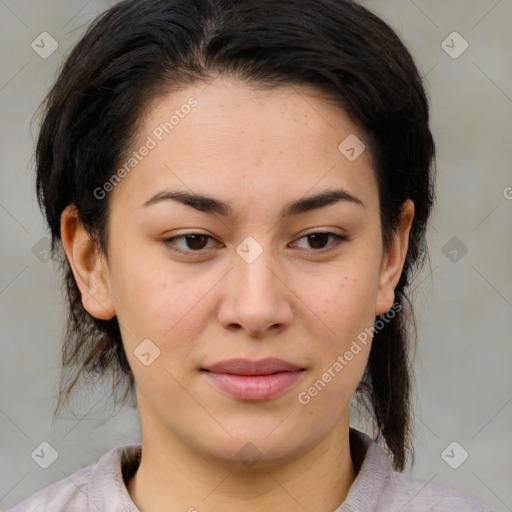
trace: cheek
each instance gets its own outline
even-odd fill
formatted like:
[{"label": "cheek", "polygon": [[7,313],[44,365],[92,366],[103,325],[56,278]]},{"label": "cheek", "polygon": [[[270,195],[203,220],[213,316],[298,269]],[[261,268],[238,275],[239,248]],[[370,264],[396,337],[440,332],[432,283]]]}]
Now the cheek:
[{"label": "cheek", "polygon": [[144,273],[139,272],[132,276],[131,280],[124,281],[124,288],[125,298],[123,302],[124,315],[128,317],[126,321],[133,326],[133,331],[162,340],[170,330],[175,329],[182,325],[180,321],[191,307],[191,303],[197,294],[190,293],[190,287],[182,280],[174,280],[158,272],[152,273],[149,271]]},{"label": "cheek", "polygon": [[183,278],[174,278],[163,271],[161,262],[152,260],[147,254],[140,254],[136,250],[117,253],[113,260],[114,272],[112,276],[112,292],[118,320],[126,328],[122,335],[134,339],[129,342],[134,344],[141,336],[158,339],[177,321],[188,300],[186,295],[188,288]]},{"label": "cheek", "polygon": [[312,378],[312,384],[320,378],[319,387],[325,384],[329,389],[318,403],[322,403],[329,396],[337,403],[343,403],[352,393],[360,380],[365,369],[371,345],[371,329],[375,320],[375,306],[377,283],[376,273],[372,270],[374,263],[362,258],[348,261],[320,277],[301,282],[301,290],[298,295],[302,297],[304,302],[311,310],[305,309],[304,327],[312,340],[319,340],[314,343],[314,358],[316,369]]},{"label": "cheek", "polygon": [[352,326],[359,326],[374,318],[375,303],[378,287],[378,279],[376,273],[372,271],[373,263],[366,263],[353,265],[343,264],[316,278],[301,279],[296,285],[300,291],[298,295],[305,298],[304,302],[325,321],[328,326],[337,333],[350,331]]},{"label": "cheek", "polygon": [[[324,411],[336,405],[336,410],[340,413],[344,410],[362,377],[367,364],[371,345],[371,328],[374,324],[374,310],[375,290],[374,277],[369,274],[360,273],[355,277],[350,274],[326,280],[310,292],[318,298],[318,316],[323,321],[312,324],[318,326],[317,332],[311,332],[311,338],[316,339],[314,351],[314,369],[307,383],[301,390],[303,394],[298,397],[300,403],[310,403],[312,407],[308,411]],[[327,331],[327,336],[319,334]]]},{"label": "cheek", "polygon": [[[122,330],[124,347],[135,374],[136,380],[145,379],[147,374],[151,374],[151,380],[155,382],[160,378],[169,385],[169,375],[165,370],[174,375],[182,372],[195,346],[212,314],[209,292],[220,279],[216,276],[209,278],[191,275],[184,277],[184,271],[166,271],[162,262],[152,264],[147,258],[134,272],[133,267],[126,263],[120,266],[126,277],[120,280],[119,296],[122,294],[118,316],[120,323],[126,328]],[[158,348],[154,349],[159,355],[148,368],[142,367],[136,357],[142,342],[148,339]]]},{"label": "cheek", "polygon": [[194,315],[201,314],[200,296],[205,294],[200,289],[191,294],[191,283],[184,279],[173,279],[156,270],[148,264],[140,267],[136,272],[128,273],[127,278],[122,281],[120,292],[123,296],[118,316],[121,324],[126,328],[122,330],[123,345],[138,387],[142,389],[147,397],[155,393],[156,389],[172,389],[179,395],[181,388],[172,377],[180,373],[192,347],[194,341],[200,334],[199,322],[190,322]]}]

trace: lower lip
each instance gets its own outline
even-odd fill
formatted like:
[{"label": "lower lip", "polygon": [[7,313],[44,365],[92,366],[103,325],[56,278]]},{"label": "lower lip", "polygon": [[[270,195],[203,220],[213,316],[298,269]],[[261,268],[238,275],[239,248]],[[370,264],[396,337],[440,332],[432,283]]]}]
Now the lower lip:
[{"label": "lower lip", "polygon": [[294,385],[304,372],[301,369],[296,371],[289,371],[260,376],[250,376],[215,373],[207,371],[203,372],[211,382],[221,390],[238,399],[249,401],[259,401],[268,400],[277,396]]}]

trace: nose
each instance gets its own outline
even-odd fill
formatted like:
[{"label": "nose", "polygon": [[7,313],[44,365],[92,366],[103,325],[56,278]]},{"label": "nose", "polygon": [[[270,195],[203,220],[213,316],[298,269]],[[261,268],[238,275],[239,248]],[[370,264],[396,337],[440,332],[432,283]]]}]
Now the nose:
[{"label": "nose", "polygon": [[230,329],[244,329],[249,335],[257,337],[265,336],[270,329],[276,331],[281,330],[291,323],[293,316],[292,302],[294,295],[286,282],[286,276],[272,260],[270,256],[270,250],[263,250],[255,260],[245,259],[236,254],[233,261],[234,267],[226,278],[226,290],[223,296],[218,315],[219,320],[224,327]]}]

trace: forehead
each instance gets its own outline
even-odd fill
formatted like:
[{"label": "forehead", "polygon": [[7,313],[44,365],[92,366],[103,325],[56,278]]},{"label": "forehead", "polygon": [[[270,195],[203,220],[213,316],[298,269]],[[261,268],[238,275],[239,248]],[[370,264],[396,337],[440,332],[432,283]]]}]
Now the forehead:
[{"label": "forehead", "polygon": [[311,87],[283,86],[262,91],[249,83],[219,77],[210,84],[197,84],[161,97],[147,108],[138,130],[132,150],[138,153],[136,157],[131,153],[121,165],[129,163],[127,175],[114,189],[112,196],[124,196],[127,202],[139,205],[150,196],[167,187],[184,189],[226,199],[264,197],[274,202],[303,195],[316,188],[322,189],[341,186],[356,195],[368,197],[377,191],[370,154],[365,150],[354,160],[347,158],[344,141],[362,141],[362,134],[344,111],[323,99],[320,93]]}]

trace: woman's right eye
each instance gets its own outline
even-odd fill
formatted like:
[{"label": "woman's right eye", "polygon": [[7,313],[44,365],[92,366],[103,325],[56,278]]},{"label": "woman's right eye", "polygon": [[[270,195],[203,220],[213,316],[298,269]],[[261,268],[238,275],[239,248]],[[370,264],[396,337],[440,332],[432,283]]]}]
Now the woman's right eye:
[{"label": "woman's right eye", "polygon": [[[213,238],[207,235],[199,233],[189,233],[173,237],[163,239],[163,241],[171,250],[182,253],[190,253],[199,252],[204,249],[204,240],[209,239],[215,240]],[[184,249],[182,248],[173,248],[176,244],[177,241],[184,241],[189,247]]]}]

